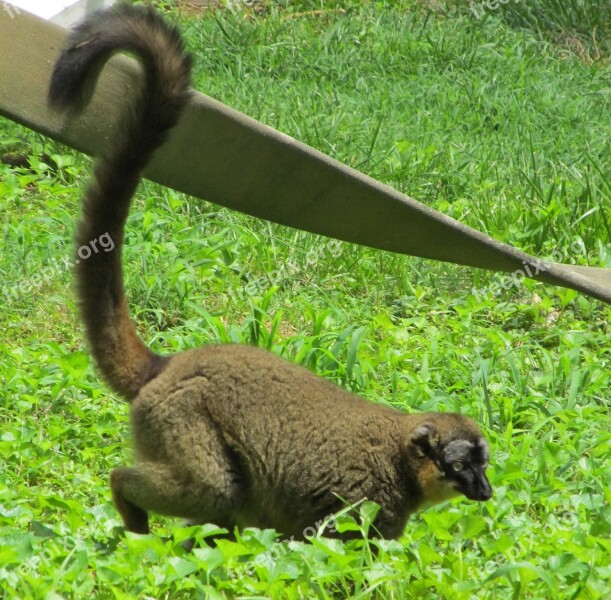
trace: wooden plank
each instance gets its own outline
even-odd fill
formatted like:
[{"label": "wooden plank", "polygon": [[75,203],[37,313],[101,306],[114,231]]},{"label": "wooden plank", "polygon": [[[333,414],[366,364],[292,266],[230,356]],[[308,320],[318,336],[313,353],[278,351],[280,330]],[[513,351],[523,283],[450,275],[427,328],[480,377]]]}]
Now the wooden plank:
[{"label": "wooden plank", "polygon": [[[329,157],[202,94],[196,94],[186,114],[146,171],[145,176],[164,185],[233,209],[296,228],[389,251],[509,273],[524,274],[540,281],[575,289],[611,304],[611,270],[547,263],[464,225]],[[66,37],[67,30],[22,11],[16,16],[0,10],[0,113],[39,132],[89,154],[96,154],[112,136],[113,127],[126,97],[136,92],[141,72],[134,60],[116,56],[105,69],[91,104],[83,115],[74,120],[60,118],[48,110],[45,99],[52,66]]]}]

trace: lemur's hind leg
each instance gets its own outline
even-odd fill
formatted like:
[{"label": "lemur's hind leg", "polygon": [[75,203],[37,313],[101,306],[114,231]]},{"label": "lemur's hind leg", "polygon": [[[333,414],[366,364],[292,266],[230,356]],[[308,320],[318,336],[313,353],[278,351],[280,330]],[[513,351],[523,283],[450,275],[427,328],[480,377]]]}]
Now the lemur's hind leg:
[{"label": "lemur's hind leg", "polygon": [[122,517],[126,530],[136,533],[149,533],[148,512],[151,511],[162,514],[184,517],[198,523],[211,522],[224,526],[230,525],[227,521],[227,511],[234,504],[232,496],[234,491],[227,487],[225,478],[219,478],[215,481],[194,480],[194,477],[177,475],[174,469],[162,463],[147,462],[131,467],[116,468],[111,472],[110,482],[114,504]]}]

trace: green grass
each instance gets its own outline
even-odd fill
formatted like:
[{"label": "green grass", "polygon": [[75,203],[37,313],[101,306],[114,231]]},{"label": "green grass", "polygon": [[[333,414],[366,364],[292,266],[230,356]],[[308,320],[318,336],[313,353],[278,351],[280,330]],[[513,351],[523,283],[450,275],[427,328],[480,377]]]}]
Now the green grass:
[{"label": "green grass", "polygon": [[[131,215],[125,255],[129,297],[141,334],[158,350],[175,351],[218,340],[260,344],[374,401],[388,403],[406,411],[456,410],[479,420],[492,444],[490,475],[496,496],[484,506],[460,499],[415,515],[398,542],[377,541],[288,543],[268,532],[248,530],[235,543],[204,544],[212,528],[185,529],[177,521],[155,517],[152,536],[125,535],[111,501],[107,482],[110,469],[130,461],[127,405],[110,395],[92,368],[76,315],[69,268],[73,224],[89,160],[4,120],[0,150],[21,149],[31,156],[32,170],[0,167],[0,281],[0,595],[9,598],[244,598],[595,599],[607,596],[611,577],[611,476],[609,307],[571,291],[529,282],[504,289],[497,275],[357,247],[262,222],[144,182]],[[196,87],[470,225],[542,257],[563,255],[565,262],[611,267],[611,193],[609,187],[609,71],[604,59],[586,60],[526,21],[513,29],[503,6],[479,20],[467,8],[428,11],[422,2],[327,2],[323,14],[302,14],[321,6],[319,2],[274,3],[247,19],[241,12],[205,13],[200,19],[176,17],[196,55]],[[518,4],[544,24],[561,19],[551,0]],[[363,505],[351,524],[367,532],[372,507]],[[193,534],[202,544],[191,554],[179,544]],[[59,166],[51,170],[41,159],[47,153]]]}]

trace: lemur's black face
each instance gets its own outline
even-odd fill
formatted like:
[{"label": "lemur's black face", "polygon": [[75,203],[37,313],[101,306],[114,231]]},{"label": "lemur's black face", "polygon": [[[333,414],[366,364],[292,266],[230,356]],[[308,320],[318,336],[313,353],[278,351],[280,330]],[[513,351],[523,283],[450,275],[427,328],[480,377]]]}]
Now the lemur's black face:
[{"label": "lemur's black face", "polygon": [[443,472],[446,479],[451,481],[456,490],[463,494],[469,499],[479,501],[486,501],[492,497],[492,489],[485,473],[489,458],[488,446],[485,440],[481,439],[474,442],[466,439],[458,439],[449,442],[442,447],[438,455],[439,466]]}]

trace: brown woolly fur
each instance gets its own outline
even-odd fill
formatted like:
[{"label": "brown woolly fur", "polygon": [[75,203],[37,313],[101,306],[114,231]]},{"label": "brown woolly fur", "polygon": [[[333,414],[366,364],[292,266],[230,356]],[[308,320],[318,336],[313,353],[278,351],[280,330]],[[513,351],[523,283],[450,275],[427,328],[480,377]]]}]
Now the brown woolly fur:
[{"label": "brown woolly fur", "polygon": [[344,505],[368,498],[382,507],[374,524],[377,534],[386,537],[400,536],[410,513],[427,503],[439,502],[461,493],[473,500],[487,500],[493,494],[485,474],[489,448],[476,423],[459,414],[427,413],[409,416],[390,408],[370,403],[262,349],[235,345],[209,346],[168,357],[155,356],[139,338],[129,317],[123,285],[121,253],[126,216],[143,168],[177,121],[189,98],[190,61],[177,31],[151,10],[124,4],[93,15],[75,30],[55,67],[49,94],[50,105],[70,113],[84,109],[106,60],[117,51],[131,51],[143,64],[145,81],[140,97],[126,110],[123,125],[105,153],[96,162],[93,180],[83,198],[83,213],[75,240],[78,248],[105,234],[113,239],[115,248],[80,261],[75,271],[81,310],[90,346],[103,377],[113,389],[130,401],[137,466],[115,469],[110,476],[113,498],[128,531],[148,533],[148,511],[187,518],[194,523],[212,522],[230,529],[246,526],[269,527],[297,539]]}]

